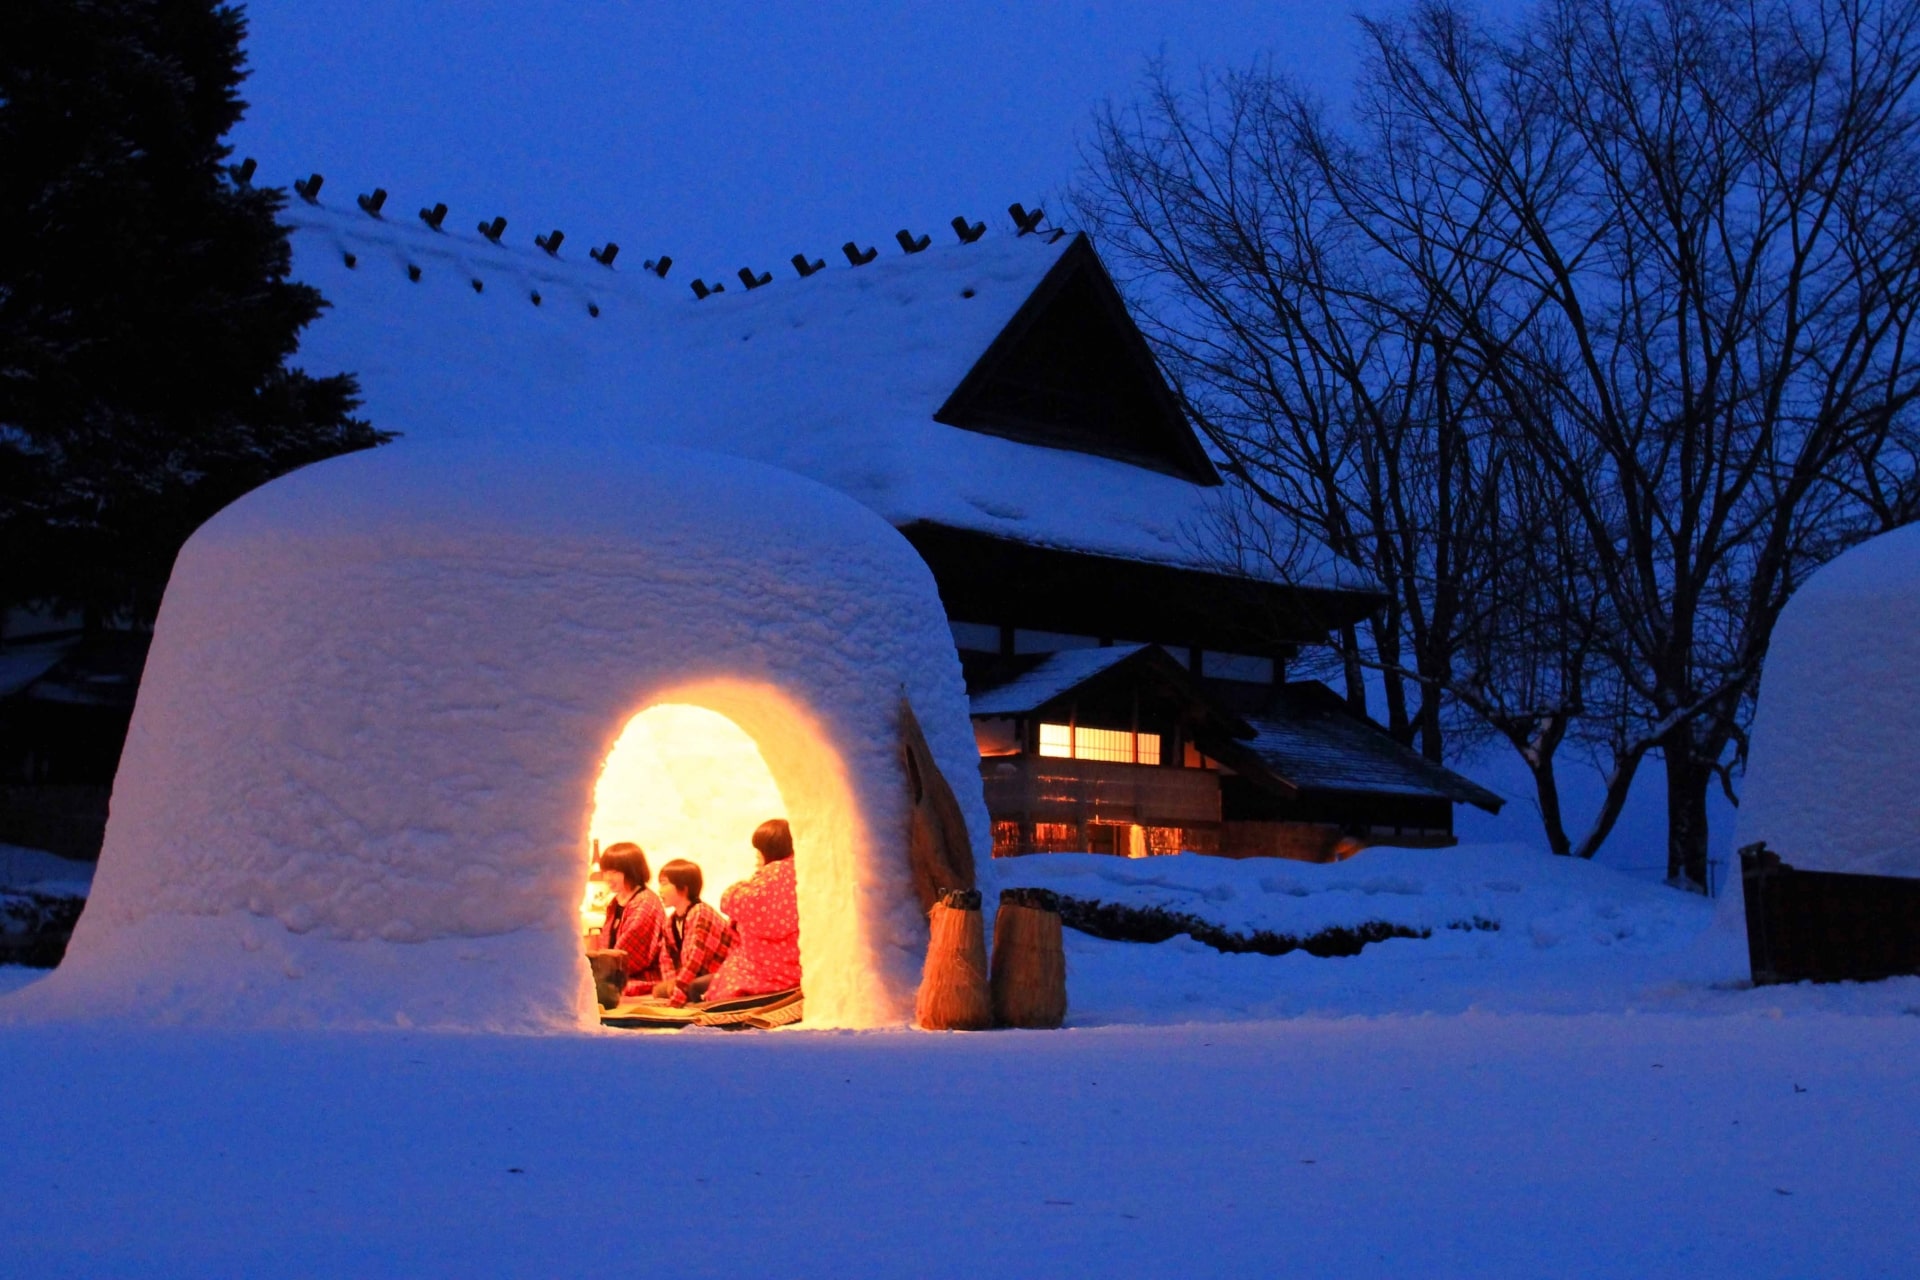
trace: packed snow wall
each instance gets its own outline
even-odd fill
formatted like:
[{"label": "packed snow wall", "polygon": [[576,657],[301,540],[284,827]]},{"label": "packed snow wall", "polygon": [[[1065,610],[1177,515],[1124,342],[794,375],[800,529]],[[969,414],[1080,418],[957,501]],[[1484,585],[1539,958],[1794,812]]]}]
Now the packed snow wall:
[{"label": "packed snow wall", "polygon": [[[1920,805],[1914,797],[1920,772],[1920,527],[1884,534],[1844,554],[1811,576],[1789,600],[1776,626],[1763,671],[1736,831],[1735,847],[1762,840],[1788,864],[1806,869],[1920,877]],[[1723,902],[1723,919],[1736,924],[1743,906],[1737,864]]]},{"label": "packed snow wall", "polygon": [[878,1026],[908,1020],[927,936],[907,867],[908,786],[899,754],[899,706],[907,696],[963,806],[981,859],[988,831],[961,673],[933,579],[909,545],[877,515],[824,487],[770,467],[685,450],[487,451],[401,444],[309,467],[247,497],[206,525],[183,550],[168,588],[119,773],[93,897],[60,969],[12,1001],[17,1013],[280,1025],[415,1025],[534,1031],[596,1025],[578,924],[594,785],[611,747],[634,714],[660,702],[699,705],[728,716],[754,738],[778,786],[794,831],[808,1025]]}]

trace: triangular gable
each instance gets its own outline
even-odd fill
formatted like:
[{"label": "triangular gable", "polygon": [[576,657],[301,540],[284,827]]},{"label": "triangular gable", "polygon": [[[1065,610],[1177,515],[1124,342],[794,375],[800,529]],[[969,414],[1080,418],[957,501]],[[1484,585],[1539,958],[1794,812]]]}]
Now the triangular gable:
[{"label": "triangular gable", "polygon": [[1207,485],[1222,482],[1193,432],[1119,294],[1085,236],[1077,233],[1045,278],[937,412],[936,421],[1029,443],[1109,457]]}]

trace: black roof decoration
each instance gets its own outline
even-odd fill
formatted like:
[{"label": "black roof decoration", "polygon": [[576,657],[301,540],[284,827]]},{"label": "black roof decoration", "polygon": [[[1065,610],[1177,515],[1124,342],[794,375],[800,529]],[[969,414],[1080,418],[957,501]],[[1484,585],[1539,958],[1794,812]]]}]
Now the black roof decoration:
[{"label": "black roof decoration", "polygon": [[1078,233],[1044,279],[934,416],[938,422],[1032,443],[1110,457],[1210,486],[1222,483],[1116,289],[1084,235]]}]

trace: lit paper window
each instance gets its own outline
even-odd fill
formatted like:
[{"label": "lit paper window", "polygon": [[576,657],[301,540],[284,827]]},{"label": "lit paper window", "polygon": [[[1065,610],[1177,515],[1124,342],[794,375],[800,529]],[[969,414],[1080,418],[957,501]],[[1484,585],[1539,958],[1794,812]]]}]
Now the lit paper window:
[{"label": "lit paper window", "polygon": [[1160,763],[1161,735],[1041,723],[1039,754],[1051,757],[1155,765]]}]

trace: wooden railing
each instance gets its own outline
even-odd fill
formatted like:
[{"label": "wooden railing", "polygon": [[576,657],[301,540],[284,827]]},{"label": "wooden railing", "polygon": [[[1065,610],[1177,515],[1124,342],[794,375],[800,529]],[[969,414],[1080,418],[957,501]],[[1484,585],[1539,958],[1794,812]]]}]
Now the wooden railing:
[{"label": "wooden railing", "polygon": [[982,758],[981,767],[987,808],[996,821],[1055,823],[1111,822],[1153,826],[1181,827],[1220,823],[1221,799],[1218,777],[1214,771],[1025,755]]}]

